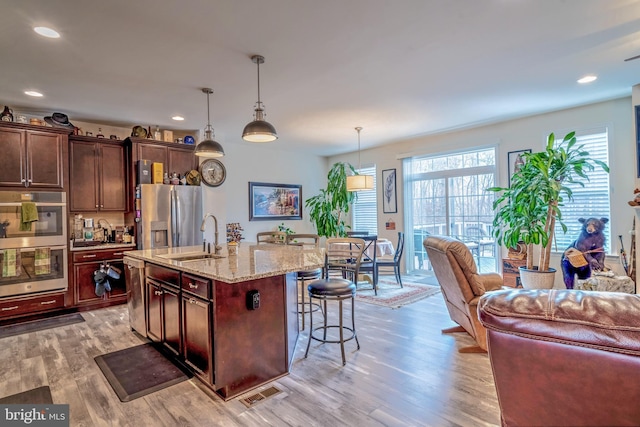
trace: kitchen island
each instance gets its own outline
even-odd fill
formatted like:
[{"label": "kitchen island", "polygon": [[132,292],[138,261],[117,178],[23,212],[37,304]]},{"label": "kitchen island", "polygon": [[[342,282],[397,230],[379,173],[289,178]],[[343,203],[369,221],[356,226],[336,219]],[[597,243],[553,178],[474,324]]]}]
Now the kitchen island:
[{"label": "kitchen island", "polygon": [[320,268],[324,263],[324,251],[320,249],[308,249],[304,247],[243,242],[239,244],[237,255],[229,255],[225,247],[218,255],[203,252],[201,247],[186,247],[129,251],[127,256],[145,261],[144,274],[146,331],[137,331],[160,344],[193,371],[194,375],[226,401],[251,389],[288,374],[299,332],[298,319],[296,271]]}]

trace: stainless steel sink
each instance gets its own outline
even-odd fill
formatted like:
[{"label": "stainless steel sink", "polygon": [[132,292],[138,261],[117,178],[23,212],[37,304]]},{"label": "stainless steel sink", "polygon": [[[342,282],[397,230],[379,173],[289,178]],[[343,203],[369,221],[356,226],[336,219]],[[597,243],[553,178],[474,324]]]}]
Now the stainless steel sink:
[{"label": "stainless steel sink", "polygon": [[217,259],[224,258],[224,255],[219,255],[207,253],[187,253],[183,254],[176,254],[158,255],[159,257],[175,261],[183,262],[186,261],[193,261],[211,259]]}]

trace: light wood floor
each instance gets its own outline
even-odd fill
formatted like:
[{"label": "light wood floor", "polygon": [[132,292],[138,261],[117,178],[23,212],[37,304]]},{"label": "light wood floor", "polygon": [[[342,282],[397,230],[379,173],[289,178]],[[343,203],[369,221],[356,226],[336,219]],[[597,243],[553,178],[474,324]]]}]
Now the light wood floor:
[{"label": "light wood floor", "polygon": [[399,309],[391,309],[363,303],[356,305],[356,324],[361,350],[355,351],[355,341],[346,343],[347,365],[342,367],[339,345],[313,342],[308,359],[303,359],[307,338],[306,332],[300,336],[291,374],[269,384],[282,391],[248,409],[237,399],[225,402],[204,392],[193,379],[127,403],[120,402],[93,359],[98,355],[141,344],[141,339],[130,331],[126,305],[82,313],[87,322],[49,330],[0,339],[0,398],[47,384],[50,386],[54,402],[70,404],[71,426],[430,426],[499,426],[499,409],[487,354],[459,354],[457,348],[474,344],[467,334],[441,335],[441,329],[452,326],[441,296],[437,295]]}]

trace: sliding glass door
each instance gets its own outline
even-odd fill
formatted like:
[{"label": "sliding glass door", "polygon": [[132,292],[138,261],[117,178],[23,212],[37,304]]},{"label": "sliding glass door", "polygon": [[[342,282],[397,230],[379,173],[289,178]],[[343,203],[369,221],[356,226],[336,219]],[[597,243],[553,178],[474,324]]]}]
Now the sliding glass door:
[{"label": "sliding glass door", "polygon": [[430,273],[432,269],[422,243],[425,237],[431,234],[451,236],[465,243],[473,255],[480,272],[497,272],[497,250],[495,240],[491,237],[493,214],[492,204],[495,197],[484,190],[495,185],[495,148],[424,157],[406,158],[403,164],[405,190],[405,213],[406,235],[413,238],[406,238],[407,271],[415,273]]}]

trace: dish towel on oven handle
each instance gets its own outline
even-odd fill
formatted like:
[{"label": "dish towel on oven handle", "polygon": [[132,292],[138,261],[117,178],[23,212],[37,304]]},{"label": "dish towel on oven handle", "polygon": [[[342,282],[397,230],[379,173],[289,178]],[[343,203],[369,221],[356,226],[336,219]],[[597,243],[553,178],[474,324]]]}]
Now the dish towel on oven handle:
[{"label": "dish towel on oven handle", "polygon": [[35,248],[35,275],[41,275],[50,274],[51,270],[51,264],[50,260],[51,256],[50,252],[50,248]]},{"label": "dish towel on oven handle", "polygon": [[22,231],[31,231],[31,223],[38,220],[38,212],[35,203],[31,202],[21,202],[21,220],[19,230]]},{"label": "dish towel on oven handle", "polygon": [[17,249],[6,249],[1,251],[2,255],[2,277],[16,277],[19,273],[20,255]]}]

